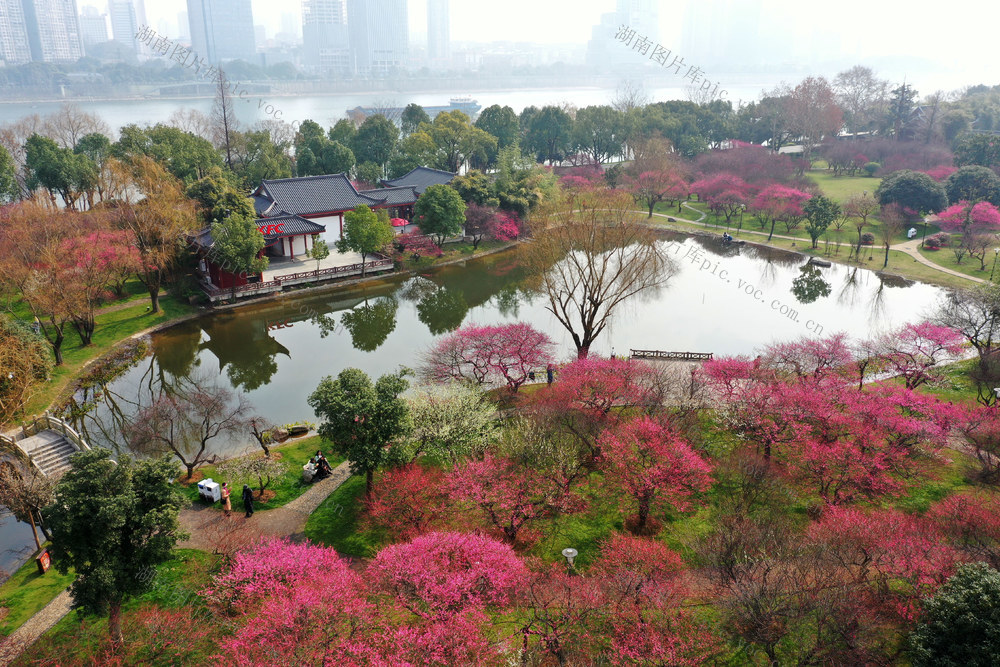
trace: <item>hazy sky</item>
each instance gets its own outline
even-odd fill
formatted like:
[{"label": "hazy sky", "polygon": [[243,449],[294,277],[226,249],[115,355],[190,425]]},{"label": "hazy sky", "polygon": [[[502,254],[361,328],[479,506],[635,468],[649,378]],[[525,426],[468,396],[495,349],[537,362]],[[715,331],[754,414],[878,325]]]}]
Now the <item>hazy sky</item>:
[{"label": "hazy sky", "polygon": [[[778,50],[786,43],[799,43],[817,60],[847,58],[860,63],[869,57],[906,56],[928,59],[936,69],[968,78],[972,69],[1000,83],[1000,71],[993,67],[996,19],[1000,12],[984,0],[953,0],[926,10],[916,4],[900,1],[842,0],[836,3],[810,3],[799,0],[666,0],[660,3],[661,42],[677,46],[682,43],[689,6],[699,8],[698,13],[712,23],[701,29],[731,33],[734,25],[767,40]],[[616,0],[451,0],[451,39],[458,41],[494,41],[505,40],[585,44],[602,13],[614,10]],[[254,23],[266,26],[268,37],[280,30],[282,13],[293,13],[300,25],[301,3],[296,0],[253,0]],[[175,25],[178,11],[186,11],[186,0],[145,0],[150,23],[155,27],[161,18]],[[411,32],[414,41],[421,41],[425,32],[426,0],[409,0]],[[814,43],[832,44],[837,53],[821,53],[808,47]],[[104,4],[99,0],[79,0],[80,4]]]}]

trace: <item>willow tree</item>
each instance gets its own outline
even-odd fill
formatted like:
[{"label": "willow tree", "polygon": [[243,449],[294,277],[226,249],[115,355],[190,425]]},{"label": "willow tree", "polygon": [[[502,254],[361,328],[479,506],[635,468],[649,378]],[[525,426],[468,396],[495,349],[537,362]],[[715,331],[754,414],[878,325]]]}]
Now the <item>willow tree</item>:
[{"label": "willow tree", "polygon": [[676,271],[676,265],[667,255],[652,229],[641,224],[630,195],[622,191],[582,192],[534,219],[535,240],[525,251],[525,260],[547,300],[546,307],[571,334],[580,358],[586,358],[593,343],[609,323],[616,308],[631,297],[662,286]]}]

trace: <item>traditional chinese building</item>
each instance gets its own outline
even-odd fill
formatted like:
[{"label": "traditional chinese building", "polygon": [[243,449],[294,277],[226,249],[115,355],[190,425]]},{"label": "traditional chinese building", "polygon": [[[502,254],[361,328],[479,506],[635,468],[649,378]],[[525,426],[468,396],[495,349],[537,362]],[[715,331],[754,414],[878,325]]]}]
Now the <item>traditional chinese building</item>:
[{"label": "traditional chinese building", "polygon": [[405,175],[396,179],[382,181],[383,185],[390,188],[401,187],[413,187],[418,196],[423,194],[429,185],[448,184],[456,177],[456,173],[440,170],[430,168],[421,166],[413,169]]},{"label": "traditional chinese building", "polygon": [[[265,241],[265,245],[260,254],[269,258],[271,263],[306,259],[314,244],[314,240],[325,231],[325,227],[299,216],[286,214],[264,219],[257,219],[256,223]],[[260,282],[264,279],[263,274],[246,275],[232,272],[220,262],[213,252],[215,240],[212,236],[211,228],[207,228],[191,239],[200,256],[199,271],[216,288],[225,289]]]},{"label": "traditional chinese building", "polygon": [[390,216],[409,220],[412,216],[412,209],[420,193],[415,186],[405,185],[362,191],[358,191],[344,173],[338,174],[269,180],[264,180],[252,195],[257,215],[266,220],[285,215],[296,215],[326,227],[324,238],[330,244],[342,238],[344,214],[360,205],[365,205],[372,209],[386,209]]}]

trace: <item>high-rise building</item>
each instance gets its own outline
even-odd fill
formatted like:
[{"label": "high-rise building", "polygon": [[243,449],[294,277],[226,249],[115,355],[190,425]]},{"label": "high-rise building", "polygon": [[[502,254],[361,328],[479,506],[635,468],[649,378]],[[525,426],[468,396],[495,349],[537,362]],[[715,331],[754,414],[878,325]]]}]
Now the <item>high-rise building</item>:
[{"label": "high-rise building", "polygon": [[190,42],[190,35],[188,14],[185,10],[177,13],[177,28],[178,28],[176,36],[180,42]]},{"label": "high-rise building", "polygon": [[131,0],[108,0],[108,8],[111,21],[113,39],[117,42],[131,48],[138,54],[140,42],[136,37],[138,32],[139,25],[136,14],[136,8]]},{"label": "high-rise building", "polygon": [[79,20],[81,39],[85,49],[94,45],[104,43],[109,41],[109,33],[107,23],[107,15],[101,14],[97,8],[89,5],[81,8],[81,12]]},{"label": "high-rise building", "polygon": [[31,52],[28,40],[27,26],[21,0],[0,0],[0,63],[10,66],[23,64],[31,61]]},{"label": "high-rise building", "polygon": [[431,67],[445,68],[450,65],[451,50],[450,39],[450,0],[428,0],[427,23],[428,57]]},{"label": "high-rise building", "polygon": [[621,26],[626,26],[654,44],[660,43],[659,13],[657,0],[617,0],[615,12],[603,14],[599,24],[593,28],[592,37],[588,44],[587,63],[594,67],[606,69],[610,68],[635,67],[645,64],[642,57],[630,52],[629,48],[615,40],[615,35]]},{"label": "high-rise building", "polygon": [[231,60],[240,59],[253,63],[257,60],[251,0],[187,0],[191,42],[194,51],[207,61],[216,64]]},{"label": "high-rise building", "polygon": [[303,39],[303,61],[306,66],[318,71],[329,74],[344,74],[351,71],[350,41],[344,0],[305,0],[303,7],[302,31]]},{"label": "high-rise building", "polygon": [[350,48],[353,71],[364,74],[382,74],[405,66],[408,55],[408,17],[406,0],[348,0],[348,23],[350,27]]},{"label": "high-rise building", "polygon": [[21,0],[31,58],[34,62],[74,62],[84,55],[75,0]]}]

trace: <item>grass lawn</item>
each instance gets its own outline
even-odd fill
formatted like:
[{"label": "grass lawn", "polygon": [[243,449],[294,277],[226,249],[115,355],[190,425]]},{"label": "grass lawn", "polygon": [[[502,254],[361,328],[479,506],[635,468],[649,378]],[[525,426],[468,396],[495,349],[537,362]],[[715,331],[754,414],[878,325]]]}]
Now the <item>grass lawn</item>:
[{"label": "grass lawn", "polygon": [[[165,665],[184,665],[205,662],[217,651],[217,639],[220,632],[219,623],[209,615],[197,593],[211,582],[211,577],[217,570],[216,557],[201,551],[177,549],[170,560],[158,567],[152,590],[126,603],[123,610],[122,624],[126,642],[126,654],[120,656],[121,664]],[[103,664],[109,647],[106,617],[75,613],[69,613],[39,639],[21,658],[21,664]],[[191,629],[192,616],[194,625],[200,625],[205,629],[200,633]]]},{"label": "grass lawn", "polygon": [[[990,279],[994,261],[994,253],[992,249],[987,251],[987,258],[985,270],[981,270],[979,259],[971,258],[967,255],[958,263],[950,247],[945,247],[937,250],[919,249],[920,254],[932,262],[939,265],[961,273],[986,280]],[[957,236],[953,242],[958,242]]]},{"label": "grass lawn", "polygon": [[0,637],[9,635],[71,584],[74,578],[74,574],[61,575],[54,567],[43,575],[39,574],[36,562],[32,559],[15,572],[0,588],[0,608],[6,608],[6,615],[0,616]]},{"label": "grass lawn", "polygon": [[160,313],[153,314],[147,311],[147,300],[140,300],[126,308],[96,316],[97,324],[91,345],[83,348],[78,335],[70,326],[66,326],[66,339],[63,345],[64,364],[55,369],[49,382],[42,386],[26,407],[25,414],[36,414],[42,412],[76,376],[85,363],[105,353],[120,341],[143,330],[195,312],[195,307],[179,302],[168,296],[160,298]]},{"label": "grass lawn", "polygon": [[362,530],[359,521],[364,506],[365,478],[361,476],[351,476],[310,515],[305,526],[305,536],[314,543],[332,547],[340,554],[360,558],[372,557],[385,541],[379,531]]},{"label": "grass lawn", "polygon": [[[311,484],[302,481],[302,466],[321,448],[325,455],[330,453],[330,444],[318,436],[294,439],[282,445],[269,447],[273,455],[280,453],[282,462],[286,463],[288,468],[284,475],[272,483],[266,491],[274,491],[274,496],[265,502],[255,501],[255,511],[263,511],[280,507],[297,498],[311,488]],[[232,488],[231,498],[234,509],[241,503],[240,498],[241,489],[235,487],[233,481],[219,474],[217,465],[208,465],[198,469],[199,475],[195,475],[195,481],[189,484],[182,483],[182,490],[192,502],[199,502],[197,483],[200,479],[210,478],[219,483],[229,481]],[[332,468],[342,463],[343,459],[332,455],[327,455]],[[221,512],[221,502],[212,506]],[[252,454],[258,456],[262,453],[259,449]]]},{"label": "grass lawn", "polygon": [[808,178],[817,184],[826,196],[841,204],[847,201],[852,195],[859,195],[866,191],[873,194],[875,190],[879,185],[881,179],[877,177],[859,176],[834,176],[832,171],[820,170],[811,170],[805,173]]},{"label": "grass lawn", "polygon": [[472,243],[467,242],[445,243],[442,248],[443,254],[439,257],[433,257],[423,256],[415,260],[410,257],[404,257],[402,261],[402,269],[407,270],[422,270],[440,264],[462,258],[470,258],[475,255],[508,245],[507,242],[484,240],[479,243],[478,248],[474,249]]}]

